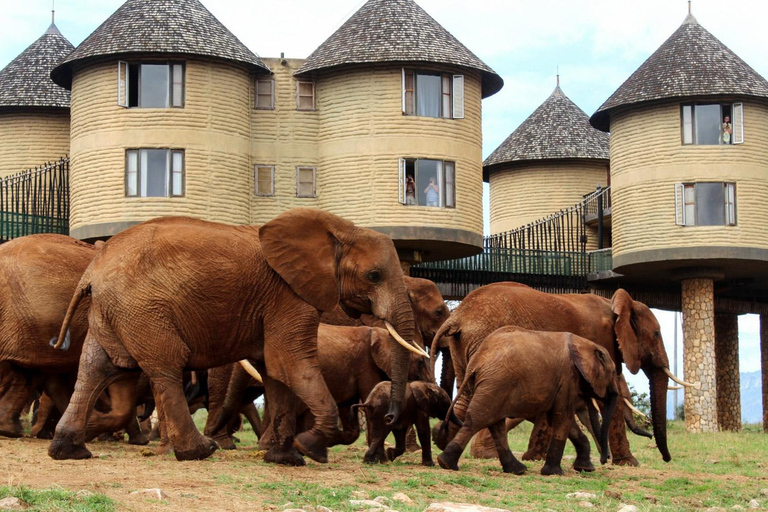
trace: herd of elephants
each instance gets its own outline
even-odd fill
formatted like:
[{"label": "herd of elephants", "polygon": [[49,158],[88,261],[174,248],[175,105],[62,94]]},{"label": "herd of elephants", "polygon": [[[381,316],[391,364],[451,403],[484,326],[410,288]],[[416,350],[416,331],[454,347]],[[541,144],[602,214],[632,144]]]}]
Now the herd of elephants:
[{"label": "herd of elephants", "polygon": [[[541,474],[562,474],[561,459],[567,439],[576,447],[575,470],[591,472],[590,443],[575,418],[592,433],[603,463],[638,464],[630,450],[626,429],[653,438],[665,462],[671,460],[666,437],[666,394],[670,372],[658,321],[649,308],[620,289],[609,299],[589,294],[549,294],[512,282],[489,284],[470,293],[452,314],[432,281],[404,276],[394,244],[390,238],[323,211],[296,208],[261,226],[233,226],[181,217],[164,217],[138,224],[95,246],[63,235],[43,234],[18,238],[0,245],[0,436],[17,437],[24,435],[20,417],[33,402],[37,412],[30,435],[52,439],[47,452],[54,459],[89,459],[88,440],[125,430],[132,444],[147,444],[148,436],[140,423],[156,411],[160,453],[174,452],[178,460],[205,459],[218,448],[234,448],[233,437],[244,414],[259,437],[267,462],[302,466],[305,456],[326,463],[329,446],[353,443],[360,435],[359,411],[365,414],[368,447],[364,462],[386,462],[404,453],[414,430],[421,446],[423,465],[432,465],[432,440],[443,452],[437,457],[441,468],[457,470],[459,458],[474,435],[473,456],[498,458],[505,472],[521,474],[527,469],[509,450],[507,431],[526,419],[535,423],[524,459],[545,459]],[[634,424],[621,364],[634,374],[642,369],[650,381],[652,435]],[[190,414],[202,406],[209,411],[204,433],[199,432]],[[439,354],[443,359],[440,386],[436,383],[434,363]],[[260,418],[253,400],[264,395],[264,418]],[[392,431],[397,445],[385,449],[384,440]],[[441,419],[431,430],[430,418]]]}]

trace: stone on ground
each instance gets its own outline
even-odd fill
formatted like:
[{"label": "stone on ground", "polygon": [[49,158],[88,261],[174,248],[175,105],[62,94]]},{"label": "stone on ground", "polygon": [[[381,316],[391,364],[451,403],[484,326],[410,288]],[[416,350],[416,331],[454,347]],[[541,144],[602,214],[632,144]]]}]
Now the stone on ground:
[{"label": "stone on ground", "polygon": [[506,509],[491,508],[478,505],[447,502],[443,502],[439,503],[432,503],[422,512],[512,512]]},{"label": "stone on ground", "polygon": [[400,492],[396,493],[392,496],[392,500],[398,501],[402,503],[408,504],[413,503],[413,501],[410,497],[403,493]]},{"label": "stone on ground", "polygon": [[150,489],[146,489],[134,491],[129,494],[132,495],[139,495],[150,498],[158,500],[166,500],[170,497],[159,488],[152,488]]},{"label": "stone on ground", "polygon": [[622,504],[622,507],[617,511],[620,512],[639,512],[639,510],[637,506],[629,504]]},{"label": "stone on ground", "polygon": [[596,494],[588,492],[578,491],[576,492],[567,494],[565,498],[586,499],[593,499],[597,498]]},{"label": "stone on ground", "polygon": [[7,497],[0,500],[0,510],[10,510],[23,509],[27,507],[19,498],[15,497]]}]

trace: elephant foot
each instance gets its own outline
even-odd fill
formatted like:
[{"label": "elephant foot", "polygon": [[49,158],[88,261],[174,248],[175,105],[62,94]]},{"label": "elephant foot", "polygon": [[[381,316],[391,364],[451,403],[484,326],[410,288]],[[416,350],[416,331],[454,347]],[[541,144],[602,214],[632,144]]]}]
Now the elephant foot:
[{"label": "elephant foot", "polygon": [[522,475],[526,473],[528,468],[518,460],[515,460],[508,463],[502,463],[502,469],[504,473],[506,473],[518,475]]},{"label": "elephant foot", "polygon": [[316,462],[327,463],[328,461],[327,454],[328,456],[327,443],[326,438],[321,435],[315,434],[311,431],[305,431],[296,436],[294,440],[294,446],[304,455],[309,457]]},{"label": "elephant foot", "polygon": [[128,444],[133,445],[145,446],[145,445],[149,444],[149,440],[147,436],[142,433],[137,435],[129,436]]},{"label": "elephant foot", "polygon": [[51,430],[45,429],[39,429],[30,433],[30,437],[34,437],[38,439],[45,439],[50,440],[54,438],[54,434]]},{"label": "elephant foot", "polygon": [[528,449],[523,455],[522,460],[528,461],[532,461],[545,460],[546,456],[546,452],[541,452],[535,449]]},{"label": "elephant foot", "polygon": [[386,453],[386,457],[388,461],[393,461],[403,453],[402,451],[398,453],[397,449],[392,447],[387,447],[385,453]]},{"label": "elephant foot", "polygon": [[155,454],[159,456],[163,456],[167,455],[171,453],[171,447],[170,443],[163,443],[158,446],[155,451]]},{"label": "elephant foot", "polygon": [[433,443],[441,450],[445,450],[447,445],[449,441],[447,437],[447,429],[442,431],[442,427],[444,423],[443,421],[438,421],[432,429],[431,435]]},{"label": "elephant foot", "polygon": [[293,466],[304,466],[306,463],[304,459],[295,448],[290,448],[287,450],[281,450],[276,446],[272,446],[265,454],[264,458],[265,462],[273,463],[282,465]]},{"label": "elephant foot", "polygon": [[613,464],[620,466],[631,466],[635,467],[639,466],[639,461],[638,463],[637,459],[631,454],[625,457],[619,457],[621,458],[615,457],[613,459]]},{"label": "elephant foot", "polygon": [[577,458],[574,462],[573,469],[579,472],[591,472],[595,471],[595,467],[590,460],[580,460]]},{"label": "elephant foot", "polygon": [[438,463],[441,468],[449,470],[458,471],[459,469],[456,461],[447,460],[447,457],[444,457],[445,451],[438,456]]},{"label": "elephant foot", "polygon": [[236,446],[234,441],[232,437],[226,435],[214,438],[218,444],[220,449],[225,450],[236,450]]},{"label": "elephant foot", "polygon": [[462,447],[454,442],[450,442],[446,448],[438,457],[438,463],[441,468],[458,471],[458,461],[463,451]]},{"label": "elephant foot", "polygon": [[541,474],[547,476],[551,475],[555,475],[562,476],[563,472],[562,468],[558,465],[553,465],[545,464],[541,470]]},{"label": "elephant foot", "polygon": [[174,449],[175,456],[178,461],[193,460],[202,460],[212,455],[218,448],[218,444],[210,438],[204,437],[204,441],[199,445],[187,450],[180,450]]},{"label": "elephant foot", "polygon": [[48,449],[48,455],[55,460],[79,460],[91,458],[92,454],[83,444],[79,445],[70,443],[63,439],[54,437],[54,439]]},{"label": "elephant foot", "polygon": [[431,459],[422,459],[421,465],[428,467],[431,467],[435,465],[434,461],[430,458]]},{"label": "elephant foot", "polygon": [[23,436],[23,430],[21,425],[18,421],[16,422],[3,422],[0,426],[0,436],[11,438],[18,438]]},{"label": "elephant foot", "polygon": [[498,453],[495,447],[495,445],[491,447],[477,445],[473,443],[470,453],[473,458],[480,459],[493,459],[497,457]]}]

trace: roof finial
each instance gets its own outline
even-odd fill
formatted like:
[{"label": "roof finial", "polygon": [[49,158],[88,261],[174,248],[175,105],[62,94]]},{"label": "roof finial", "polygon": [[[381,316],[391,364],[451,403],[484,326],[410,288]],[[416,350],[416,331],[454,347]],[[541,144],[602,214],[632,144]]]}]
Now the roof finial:
[{"label": "roof finial", "polygon": [[52,17],[52,24],[56,23],[55,22],[55,0],[52,0],[52,11],[51,9]]},{"label": "roof finial", "polygon": [[692,0],[688,0],[688,14],[691,14],[691,6]]},{"label": "roof finial", "polygon": [[559,64],[556,69],[557,69],[556,80],[556,84],[559,89],[560,82],[559,79]]}]

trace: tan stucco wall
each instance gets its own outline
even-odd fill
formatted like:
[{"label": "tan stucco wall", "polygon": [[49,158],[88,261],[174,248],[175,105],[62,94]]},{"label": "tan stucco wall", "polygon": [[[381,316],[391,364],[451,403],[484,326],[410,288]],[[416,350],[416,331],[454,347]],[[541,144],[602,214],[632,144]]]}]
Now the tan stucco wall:
[{"label": "tan stucco wall", "polygon": [[23,111],[0,112],[0,178],[15,174],[24,170],[40,167],[49,162],[54,162],[69,154],[70,146],[70,120],[69,109],[30,109]]},{"label": "tan stucco wall", "polygon": [[[681,142],[680,102],[631,109],[611,115],[611,160],[613,243],[613,258],[631,257],[633,253],[660,249],[723,246],[767,249],[768,245],[765,229],[768,221],[768,105],[744,100],[744,144],[727,146],[683,146]],[[719,181],[736,183],[737,226],[682,227],[675,224],[675,182]]]},{"label": "tan stucco wall", "polygon": [[[250,199],[253,179],[250,167],[250,138],[251,76],[245,69],[225,62],[190,59],[186,61],[185,107],[177,109],[124,108],[117,105],[117,60],[76,70],[73,79],[71,108],[72,116],[71,145],[71,231],[74,236],[88,237],[114,234],[106,226],[141,221],[163,215],[185,215],[229,223],[244,224],[250,222]],[[185,196],[173,198],[125,198],[125,150],[129,148],[179,148],[185,150]]]},{"label": "tan stucco wall", "polygon": [[490,234],[496,234],[511,230],[548,216],[564,208],[572,207],[583,200],[583,196],[595,191],[598,184],[604,188],[607,184],[608,163],[604,161],[576,161],[570,160],[561,162],[528,162],[517,164],[490,172],[489,180],[490,190]]}]

